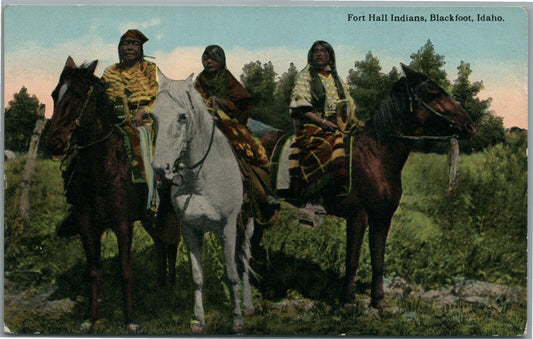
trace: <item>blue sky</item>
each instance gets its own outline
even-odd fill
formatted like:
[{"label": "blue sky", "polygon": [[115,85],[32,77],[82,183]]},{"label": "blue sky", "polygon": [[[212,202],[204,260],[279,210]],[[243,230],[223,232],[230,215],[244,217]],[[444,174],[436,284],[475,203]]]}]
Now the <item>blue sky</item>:
[{"label": "blue sky", "polygon": [[[346,76],[356,60],[363,60],[370,50],[380,61],[384,72],[389,72],[392,67],[411,62],[410,55],[416,52],[430,39],[438,53],[445,57],[447,73],[452,81],[456,78],[457,67],[462,60],[472,65],[471,81],[483,80],[485,87],[479,97],[493,97],[493,108],[498,116],[502,116],[507,127],[515,126],[527,127],[527,85],[528,31],[526,10],[518,7],[419,7],[349,6],[336,1],[335,5],[305,6],[181,6],[159,5],[155,6],[29,5],[10,5],[4,8],[3,17],[4,41],[4,106],[23,85],[47,105],[47,115],[51,114],[52,107],[49,94],[54,88],[67,56],[71,54],[77,63],[100,59],[96,73],[100,76],[104,68],[117,60],[117,44],[121,35],[129,28],[138,28],[150,39],[145,45],[145,54],[156,57],[155,61],[166,75],[178,79],[201,71],[200,55],[207,44],[219,44],[225,49],[229,68],[236,76],[240,76],[243,64],[258,60],[265,63],[271,60],[279,76],[286,71],[292,61],[299,69],[305,66],[307,50],[315,40],[327,40],[335,48],[338,68],[342,76]],[[472,22],[430,22],[431,13],[442,17],[471,16]],[[424,16],[428,22],[390,22],[390,14],[398,16]],[[477,14],[502,16],[502,22],[477,22]],[[369,14],[386,15],[389,21],[384,22],[369,21]],[[348,14],[365,19],[357,21],[348,21]]]}]

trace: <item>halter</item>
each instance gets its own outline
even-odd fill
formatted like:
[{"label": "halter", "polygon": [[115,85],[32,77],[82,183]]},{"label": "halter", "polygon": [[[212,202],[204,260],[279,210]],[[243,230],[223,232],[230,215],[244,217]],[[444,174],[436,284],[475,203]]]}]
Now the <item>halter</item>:
[{"label": "halter", "polygon": [[[421,85],[418,86],[414,89],[410,87],[406,81],[406,87],[409,99],[409,112],[414,113],[413,101],[417,103],[424,107],[427,111],[444,120],[450,123],[451,127],[454,120],[439,112],[430,106],[419,97],[415,92]],[[443,136],[414,136],[396,135],[395,137],[402,139],[413,140],[429,140],[444,141],[452,139],[458,136],[454,134],[455,135]]]},{"label": "halter", "polygon": [[[192,170],[203,165],[212,148],[216,127],[216,121],[215,123],[216,116],[212,120],[212,127],[209,144],[207,149],[201,159],[194,164],[185,168],[181,162],[181,161],[185,156],[186,151],[188,151],[192,142],[192,138],[186,141],[186,147],[181,151],[179,156],[174,163],[174,168],[181,169],[185,169]],[[174,178],[171,182],[175,186],[179,186],[183,185],[184,179],[182,174],[175,175],[180,178],[179,183],[175,182]],[[191,104],[191,108],[193,105],[192,100],[189,93],[187,93],[188,99]],[[171,99],[177,102],[175,98],[170,95]],[[217,110],[219,106],[215,105],[215,113]],[[198,171],[197,173],[197,174],[201,171]]]},{"label": "halter", "polygon": [[101,138],[95,141],[90,142],[87,144],[82,146],[75,144],[72,149],[70,141],[74,132],[76,131],[76,129],[81,127],[81,121],[85,114],[87,110],[89,102],[94,92],[94,87],[95,86],[91,85],[87,93],[87,97],[83,105],[79,116],[75,120],[75,127],[70,133],[65,150],[65,154],[73,152],[79,150],[89,148],[106,140],[111,136],[113,132],[113,127],[108,134]]}]

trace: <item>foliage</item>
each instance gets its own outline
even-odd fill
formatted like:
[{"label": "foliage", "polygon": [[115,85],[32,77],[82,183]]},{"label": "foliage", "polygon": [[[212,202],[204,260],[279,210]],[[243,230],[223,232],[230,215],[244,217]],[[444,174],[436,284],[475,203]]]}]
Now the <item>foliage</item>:
[{"label": "foliage", "polygon": [[242,83],[244,87],[251,95],[254,100],[254,107],[252,113],[253,118],[280,129],[287,130],[291,127],[292,123],[290,118],[288,109],[291,91],[294,83],[294,79],[297,71],[292,63],[287,73],[284,73],[278,82],[276,82],[276,75],[273,64],[270,62],[263,64],[259,61],[247,63],[243,68],[243,73],[240,77]]},{"label": "foliage", "polygon": [[[445,283],[452,283],[457,277],[514,285],[524,285],[527,281],[527,169],[526,138],[522,135],[512,135],[507,143],[497,145],[482,153],[462,158],[458,183],[455,189],[449,191],[446,185],[446,156],[432,155],[433,160],[427,161],[428,155],[422,156],[415,154],[411,160],[417,165],[406,169],[403,174],[405,186],[426,194],[422,200],[418,194],[415,201],[410,195],[410,191],[405,192],[400,209],[394,219],[403,225],[396,232],[392,232],[388,248],[395,247],[401,256],[389,256],[389,269],[411,281],[416,281],[426,287],[435,287]],[[420,214],[403,215],[404,207],[420,210]],[[434,179],[420,181],[416,184],[411,183],[415,177]],[[417,168],[417,174],[410,173],[409,168]],[[406,257],[410,259],[409,264],[405,264]]]},{"label": "foliage", "polygon": [[275,111],[271,119],[272,125],[283,130],[292,130],[292,120],[289,113],[290,100],[292,89],[294,85],[298,71],[292,62],[287,71],[281,75],[277,83],[275,95],[274,97],[275,101],[273,105],[275,107]]},{"label": "foliage", "polygon": [[471,83],[469,79],[472,72],[470,64],[462,61],[458,67],[458,76],[453,85],[451,94],[469,114],[476,125],[487,112],[491,104],[492,98],[482,100],[476,97],[480,91],[484,89],[483,83],[482,81]]},{"label": "foliage", "polygon": [[18,152],[26,152],[28,149],[30,141],[38,116],[37,110],[39,106],[39,99],[34,95],[30,96],[25,86],[20,91],[14,95],[14,99],[8,102],[8,106],[5,110],[5,115],[4,119],[5,123],[5,148]]},{"label": "foliage", "polygon": [[394,66],[388,75],[381,73],[381,67],[378,59],[370,52],[368,52],[364,61],[355,61],[355,69],[350,69],[347,82],[349,88],[350,94],[354,99],[357,106],[356,114],[360,121],[367,121],[377,109],[381,103],[391,91],[393,84],[401,77],[398,71]]},{"label": "foliage", "polygon": [[436,53],[433,44],[429,39],[424,46],[410,56],[412,60],[409,66],[416,70],[425,74],[447,91],[450,87],[450,83],[447,77],[446,71],[442,70],[442,68],[445,64],[445,57]]},{"label": "foliage", "polygon": [[[444,304],[424,299],[407,289],[400,293],[386,291],[387,310],[381,314],[369,307],[369,288],[371,273],[367,234],[365,238],[355,291],[354,308],[343,308],[337,300],[344,271],[345,225],[343,220],[328,216],[316,230],[300,226],[297,220],[297,210],[283,203],[279,223],[266,231],[252,265],[260,277],[254,284],[255,317],[245,317],[245,335],[315,335],[466,336],[521,336],[527,316],[527,154],[527,134],[519,132],[507,135],[506,142],[482,152],[462,157],[459,184],[456,190],[448,191],[446,155],[412,153],[403,171],[404,193],[399,209],[394,217],[387,246],[385,278],[388,283],[403,279],[422,288],[442,290],[464,279],[475,279],[514,286],[521,291],[517,300],[487,306],[469,301]],[[32,187],[32,218],[22,235],[14,232],[17,194],[25,161],[23,157],[6,163],[7,182],[5,216],[5,321],[12,331],[24,334],[77,335],[88,306],[85,259],[80,241],[76,237],[64,239],[55,237],[55,229],[68,211],[63,195],[58,163],[47,160],[40,160]],[[188,335],[193,304],[192,275],[186,246],[181,243],[178,252],[176,288],[161,290],[156,283],[156,252],[147,233],[137,224],[134,231],[133,250],[133,268],[136,321],[141,324],[141,335]],[[205,302],[208,335],[227,335],[232,333],[230,303],[225,283],[224,267],[220,242],[214,235],[204,238]],[[126,335],[121,305],[122,299],[116,239],[111,231],[103,235],[100,322],[94,335]]]},{"label": "foliage", "polygon": [[474,137],[470,140],[466,140],[461,143],[463,151],[481,151],[495,145],[505,142],[505,131],[502,118],[494,115],[492,112],[488,112],[481,117],[477,124],[477,129],[478,131]]},{"label": "foliage", "polygon": [[273,64],[270,62],[263,64],[259,61],[251,62],[243,66],[243,73],[240,77],[242,83],[244,87],[250,94],[254,100],[255,104],[259,106],[270,103],[274,95],[275,87],[276,89],[275,79],[276,73],[275,73]]}]

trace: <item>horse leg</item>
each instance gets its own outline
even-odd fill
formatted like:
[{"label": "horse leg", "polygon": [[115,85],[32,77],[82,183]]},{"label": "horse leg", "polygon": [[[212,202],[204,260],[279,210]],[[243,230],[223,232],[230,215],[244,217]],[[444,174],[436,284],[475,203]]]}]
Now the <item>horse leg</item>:
[{"label": "horse leg", "polygon": [[383,275],[384,271],[385,247],[392,216],[385,216],[382,214],[378,216],[374,216],[370,219],[369,240],[372,270],[371,295],[371,305],[381,311],[384,309]]},{"label": "horse leg", "polygon": [[219,238],[222,239],[226,268],[227,282],[233,307],[233,327],[235,332],[238,333],[242,331],[244,327],[239,294],[239,284],[240,282],[235,255],[237,235],[237,217],[229,219],[223,230],[223,235]]},{"label": "horse leg", "polygon": [[167,249],[165,244],[156,235],[153,239],[157,251],[158,271],[158,284],[160,288],[166,288],[167,272]]},{"label": "horse leg", "polygon": [[201,334],[205,325],[203,302],[203,284],[202,261],[201,257],[202,253],[203,233],[195,233],[192,226],[188,226],[184,225],[183,230],[183,237],[189,249],[194,287],[194,318],[192,322],[192,332],[195,334]]},{"label": "horse leg", "polygon": [[346,244],[345,275],[341,297],[341,302],[344,304],[348,304],[353,303],[354,295],[353,288],[355,281],[360,259],[360,253],[365,231],[367,227],[367,215],[365,210],[361,208],[358,213],[347,218],[346,223],[346,233],[347,231]]},{"label": "horse leg", "polygon": [[[87,261],[87,273],[89,284],[90,303],[89,304],[89,319],[82,324],[80,330],[84,332],[90,331],[93,329],[94,325],[98,319],[98,309],[99,285],[101,246],[100,235],[93,232],[89,229],[88,224],[81,225],[81,237]],[[80,218],[80,220],[88,220],[87,218]]]},{"label": "horse leg", "polygon": [[172,287],[176,285],[176,267],[177,253],[177,249],[178,245],[176,244],[170,244],[166,245],[166,250],[168,266],[168,270],[169,282],[170,286]]},{"label": "horse leg", "polygon": [[241,252],[240,254],[242,263],[242,278],[241,278],[243,286],[243,301],[244,313],[246,316],[250,316],[254,314],[255,310],[252,300],[251,285],[249,281],[249,277],[251,269],[250,262],[252,258],[251,239],[254,233],[254,218],[249,218],[248,222],[245,228],[244,237],[241,246]]},{"label": "horse leg", "polygon": [[125,319],[129,333],[137,333],[139,326],[133,323],[132,289],[131,284],[131,277],[132,273],[131,262],[131,251],[133,232],[133,224],[126,221],[122,221],[115,232],[117,239],[118,245],[122,279],[124,304],[125,308]]}]

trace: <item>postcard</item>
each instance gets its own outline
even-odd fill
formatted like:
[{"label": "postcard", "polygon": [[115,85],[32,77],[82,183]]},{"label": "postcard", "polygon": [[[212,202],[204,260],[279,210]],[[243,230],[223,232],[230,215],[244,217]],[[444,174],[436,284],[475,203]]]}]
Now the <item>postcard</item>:
[{"label": "postcard", "polygon": [[240,334],[255,336],[524,336],[528,334],[528,246],[527,191],[528,67],[528,5],[522,4],[387,3],[341,2],[258,4],[150,4],[4,4],[3,10],[4,252],[4,334],[34,335],[209,336]]}]

